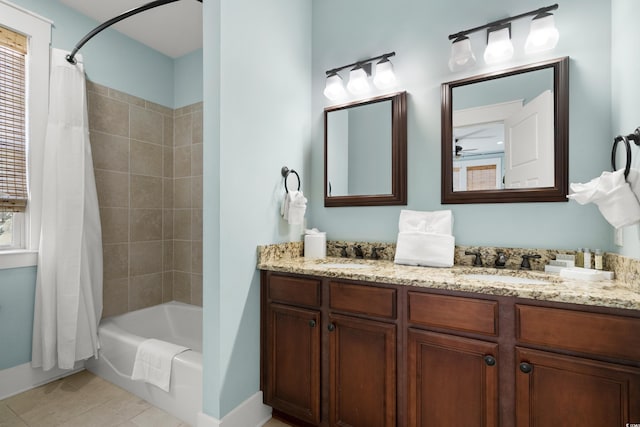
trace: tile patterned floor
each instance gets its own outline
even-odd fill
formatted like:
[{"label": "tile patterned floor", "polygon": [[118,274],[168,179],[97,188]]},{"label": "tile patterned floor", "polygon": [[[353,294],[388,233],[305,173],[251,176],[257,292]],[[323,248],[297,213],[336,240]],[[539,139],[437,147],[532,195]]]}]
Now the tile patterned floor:
[{"label": "tile patterned floor", "polygon": [[[106,427],[111,426],[134,427],[187,427],[187,424],[130,393],[86,371],[81,372],[0,401],[0,427],[51,427],[55,426],[68,427]],[[286,427],[287,425],[276,420],[270,420],[264,427]]]}]

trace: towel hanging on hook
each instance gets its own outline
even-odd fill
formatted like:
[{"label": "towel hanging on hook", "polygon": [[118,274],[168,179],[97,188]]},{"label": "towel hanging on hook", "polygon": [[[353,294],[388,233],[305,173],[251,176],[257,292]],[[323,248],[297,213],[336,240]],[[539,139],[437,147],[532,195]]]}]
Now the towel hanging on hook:
[{"label": "towel hanging on hook", "polygon": [[[291,225],[299,225],[304,223],[304,218],[307,200],[300,189],[301,183],[300,177],[296,171],[285,166],[283,166],[281,170],[281,174],[284,178],[284,185],[286,192],[281,207],[281,216]],[[290,192],[287,186],[287,178],[292,172],[297,177],[298,183],[297,190],[293,190]]]},{"label": "towel hanging on hook", "polygon": [[281,170],[281,173],[284,178],[284,186],[287,193],[289,192],[287,185],[287,180],[288,176],[292,173],[296,175],[298,182],[297,192],[298,190],[299,192],[301,185],[301,181],[299,175],[295,170],[291,169],[290,170],[287,166],[283,166]]}]

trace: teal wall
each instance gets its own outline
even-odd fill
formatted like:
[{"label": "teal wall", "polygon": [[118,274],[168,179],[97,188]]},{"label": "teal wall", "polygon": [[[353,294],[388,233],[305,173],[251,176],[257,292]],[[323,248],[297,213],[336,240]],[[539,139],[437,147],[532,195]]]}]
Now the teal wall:
[{"label": "teal wall", "polygon": [[203,97],[203,52],[201,48],[174,60],[174,99],[173,108],[178,108],[202,101]]},{"label": "teal wall", "polygon": [[[559,45],[552,51],[526,57],[523,52],[524,41],[528,32],[529,18],[515,21],[512,28],[516,53],[508,63],[486,67],[482,59],[486,33],[476,33],[471,37],[478,62],[475,68],[461,73],[451,73],[447,66],[450,49],[449,34],[548,5],[547,1],[537,0],[437,1],[402,0],[391,2],[385,0],[313,1],[313,30],[312,135],[309,225],[327,231],[331,240],[396,241],[398,216],[401,208],[421,210],[452,209],[455,219],[454,232],[457,244],[497,246],[555,248],[599,247],[606,250],[614,249],[612,230],[593,205],[581,206],[573,202],[550,203],[444,205],[440,204],[440,85],[445,82],[491,71],[563,56],[570,56],[570,153],[569,176],[571,182],[586,182],[609,168],[611,129],[611,21],[611,0],[592,0],[588,2],[560,1],[555,17],[560,33]],[[390,51],[396,52],[393,62],[400,88],[408,91],[408,205],[404,207],[323,208],[323,108],[331,103],[322,95],[326,70]]]},{"label": "teal wall", "polygon": [[[612,32],[613,36],[612,49],[612,118],[613,128],[612,135],[628,134],[640,126],[640,104],[637,99],[640,94],[640,55],[640,37],[636,26],[628,25],[630,16],[640,16],[640,3],[636,0],[612,0]],[[623,229],[624,246],[619,250],[622,255],[640,259],[640,225],[636,224]],[[632,144],[632,168],[640,171],[640,147]],[[623,147],[617,147],[620,158],[617,163],[620,167],[626,160]]]},{"label": "teal wall", "polygon": [[[260,341],[259,274],[256,268],[256,245],[287,241],[290,227],[278,216],[284,191],[280,167],[286,165],[301,172],[309,171],[307,159],[310,141],[311,33],[311,0],[222,0],[218,2],[204,2],[204,151],[204,285],[204,412],[219,419],[259,390],[259,347]],[[308,182],[302,172],[304,191]]]},{"label": "teal wall", "polygon": [[35,267],[16,268],[0,270],[0,370],[26,363],[31,360],[31,343],[34,306],[36,271]]}]

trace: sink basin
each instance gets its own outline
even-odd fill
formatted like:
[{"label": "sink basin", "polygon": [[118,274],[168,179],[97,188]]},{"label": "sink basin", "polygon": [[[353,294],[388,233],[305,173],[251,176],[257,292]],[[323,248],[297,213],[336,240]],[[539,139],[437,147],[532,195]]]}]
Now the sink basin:
[{"label": "sink basin", "polygon": [[321,263],[323,264],[318,264],[318,267],[322,268],[333,269],[367,269],[372,267],[373,266],[367,264],[351,263]]},{"label": "sink basin", "polygon": [[495,282],[513,284],[547,284],[551,282],[545,280],[539,279],[534,279],[521,277],[501,275],[497,274],[465,274],[460,277],[470,279],[491,282]]}]

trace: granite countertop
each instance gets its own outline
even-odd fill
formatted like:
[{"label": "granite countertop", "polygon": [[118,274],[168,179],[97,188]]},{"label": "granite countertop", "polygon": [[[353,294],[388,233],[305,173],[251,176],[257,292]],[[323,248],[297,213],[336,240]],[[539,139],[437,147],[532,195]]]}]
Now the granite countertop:
[{"label": "granite countertop", "polygon": [[[508,296],[538,300],[637,310],[640,310],[640,293],[636,287],[619,280],[610,280],[590,282],[561,278],[559,275],[537,271],[528,271],[480,267],[458,266],[450,268],[435,268],[398,265],[388,260],[370,260],[329,257],[319,260],[308,260],[301,256],[291,256],[275,257],[259,254],[257,268],[263,270],[381,283],[502,296]],[[516,277],[526,279],[530,283],[510,283],[502,277]],[[467,275],[500,275],[496,278],[480,279]],[[346,264],[356,267],[341,267],[336,264]]]}]

